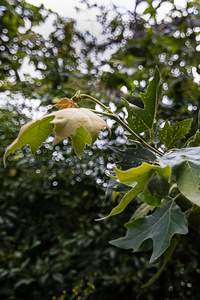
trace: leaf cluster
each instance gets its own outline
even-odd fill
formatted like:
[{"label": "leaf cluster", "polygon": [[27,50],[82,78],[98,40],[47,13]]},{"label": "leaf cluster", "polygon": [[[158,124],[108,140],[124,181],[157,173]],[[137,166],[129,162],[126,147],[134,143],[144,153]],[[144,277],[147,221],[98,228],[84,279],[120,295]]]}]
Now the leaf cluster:
[{"label": "leaf cluster", "polygon": [[[150,261],[156,265],[160,261],[159,270],[145,287],[154,282],[160,275],[175,250],[186,237],[189,224],[199,233],[199,195],[200,191],[199,176],[199,134],[196,110],[199,104],[197,85],[194,81],[194,67],[198,62],[199,56],[196,50],[198,46],[198,33],[195,29],[199,21],[199,15],[194,19],[195,14],[191,7],[194,3],[199,10],[199,5],[196,1],[188,2],[178,18],[172,18],[177,11],[175,4],[169,13],[170,21],[157,23],[156,14],[163,1],[157,4],[156,8],[147,0],[148,7],[140,17],[136,12],[128,24],[124,24],[122,17],[115,8],[116,16],[105,30],[111,30],[111,34],[104,44],[95,46],[82,38],[87,47],[84,53],[85,57],[93,51],[100,52],[110,45],[119,44],[126,39],[126,44],[115,53],[109,63],[112,72],[104,74],[95,81],[93,75],[94,91],[98,86],[103,94],[106,87],[106,94],[117,100],[122,87],[126,87],[128,92],[127,97],[129,101],[123,99],[128,115],[123,121],[108,108],[103,114],[122,126],[128,132],[126,145],[130,147],[123,149],[111,148],[121,160],[117,162],[108,185],[107,194],[112,193],[116,206],[108,216],[116,215],[123,211],[131,221],[125,220],[127,233],[124,237],[112,240],[111,244],[124,249],[132,249],[136,252],[145,251],[151,256]],[[87,86],[88,80],[84,79],[77,82],[77,78],[82,76],[75,69],[77,65],[77,59],[72,43],[74,31],[74,22],[57,17],[55,23],[55,29],[49,37],[49,43],[30,29],[24,34],[19,33],[18,28],[24,26],[25,9],[30,12],[29,18],[32,26],[45,20],[46,16],[33,6],[26,4],[21,6],[20,1],[13,1],[13,6],[4,0],[1,34],[5,33],[7,27],[9,42],[1,41],[5,51],[1,58],[3,71],[1,75],[4,82],[3,89],[18,90],[20,86],[14,86],[17,81],[21,86],[21,91],[33,98],[40,96],[46,103],[53,102],[64,94],[70,95],[74,89]],[[66,144],[71,143],[78,157],[82,157],[86,143],[92,146],[102,128],[108,127],[104,120],[97,116],[97,112],[81,108],[70,99],[65,98],[60,104],[62,109],[23,126],[16,140],[12,143],[11,135],[12,131],[10,127],[5,129],[11,134],[4,147],[11,144],[7,149],[4,158],[24,145],[29,144],[34,154],[51,132],[55,131],[54,144],[64,139]],[[25,85],[17,77],[23,58],[28,54],[35,67],[43,76],[39,79],[34,79],[31,85],[27,75]],[[109,24],[105,9],[99,17],[102,24]],[[162,71],[163,95],[161,98],[160,74],[157,67],[152,75],[156,63]],[[133,38],[128,39],[124,36],[128,26],[134,34]],[[18,59],[14,59],[14,53],[10,50],[14,46],[20,49]],[[95,68],[90,61],[88,78],[90,81]],[[140,97],[133,97],[131,93],[143,91],[144,86],[148,86],[145,93],[140,93]],[[7,79],[13,71],[16,82],[12,85]],[[21,285],[34,284],[35,280],[25,278]],[[16,171],[15,166],[8,175],[13,177]],[[59,151],[55,151],[54,155],[59,162]],[[150,13],[152,18],[147,21],[144,17]],[[17,172],[25,166],[18,162],[19,167]],[[19,157],[17,154],[12,160],[18,161]],[[120,106],[123,101],[116,101],[116,105]],[[133,215],[129,217],[131,209],[135,210]],[[62,282],[59,274],[56,280]],[[77,290],[81,290],[81,285],[77,285]],[[149,81],[149,74],[154,76]],[[103,222],[113,222],[109,219]],[[80,103],[84,101],[80,96]],[[70,165],[74,167],[73,163],[69,161]],[[36,178],[30,176],[31,181]],[[131,141],[136,138],[137,142]],[[101,213],[98,217],[103,218]],[[12,122],[16,121],[14,116]]]},{"label": "leaf cluster", "polygon": [[[164,126],[155,129],[157,111],[160,93],[160,73],[156,67],[153,80],[149,82],[146,94],[141,95],[145,105],[143,109],[130,105],[125,101],[128,114],[127,121],[129,126],[109,109],[105,105],[101,104],[108,112],[103,114],[111,117],[131,133],[133,137],[138,137],[140,144],[133,142],[134,148],[123,151],[114,148],[114,152],[118,155],[121,160],[114,169],[115,175],[110,175],[111,179],[107,192],[121,192],[125,193],[119,203],[106,218],[121,213],[132,200],[140,203],[138,216],[136,211],[132,220],[125,225],[127,232],[126,236],[112,241],[111,244],[124,249],[132,249],[136,251],[148,251],[152,248],[151,264],[164,255],[164,266],[170,258],[178,243],[179,237],[188,233],[188,215],[192,220],[193,210],[195,205],[199,206],[200,185],[199,180],[199,147],[189,147],[178,150],[171,148],[179,139],[183,139],[190,129],[192,120],[185,120],[170,126],[167,120]],[[4,163],[7,156],[24,145],[29,144],[33,153],[37,150],[40,145],[54,129],[55,133],[54,145],[64,139],[69,138],[78,157],[82,157],[85,143],[92,144],[96,139],[100,130],[107,125],[100,117],[89,109],[69,107],[41,118],[22,127],[16,140],[7,149],[4,156]],[[181,201],[176,201],[182,195],[192,205],[184,211]],[[164,153],[152,146],[154,134],[157,134],[160,148]],[[137,133],[145,133],[151,145],[144,141]],[[88,96],[90,100],[100,103],[97,99]],[[78,95],[79,101],[88,95]],[[155,276],[149,283],[159,276],[157,272]],[[146,209],[139,210],[144,204]]]}]

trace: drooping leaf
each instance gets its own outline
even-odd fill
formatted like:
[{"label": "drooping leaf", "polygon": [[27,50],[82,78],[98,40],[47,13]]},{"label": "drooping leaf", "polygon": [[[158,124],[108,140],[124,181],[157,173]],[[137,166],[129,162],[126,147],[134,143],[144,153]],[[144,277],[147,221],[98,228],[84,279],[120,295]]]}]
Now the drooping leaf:
[{"label": "drooping leaf", "polygon": [[60,107],[59,110],[65,109],[68,108],[78,108],[78,107],[74,102],[67,98],[62,98],[59,102],[52,106]]},{"label": "drooping leaf", "polygon": [[167,249],[163,255],[164,259],[163,260],[162,266],[160,268],[153,277],[147,283],[142,286],[142,288],[145,288],[149,286],[155,282],[159,277],[167,264],[175,250],[177,246],[179,241],[178,238],[175,237],[171,239],[171,241],[170,245]]},{"label": "drooping leaf", "polygon": [[129,169],[124,171],[116,168],[114,169],[118,178],[118,179],[121,183],[126,184],[132,187],[132,188],[129,192],[125,194],[121,201],[111,212],[106,218],[120,213],[123,211],[130,202],[132,200],[137,196],[146,185],[156,172],[165,179],[169,181],[171,171],[169,166],[165,166],[164,168],[160,167],[161,166],[150,165],[146,163],[142,163],[142,165],[136,168]]},{"label": "drooping leaf", "polygon": [[179,191],[188,199],[199,206],[200,206],[200,147],[192,147],[188,148],[181,149],[164,155],[160,158],[160,164],[163,166],[169,165],[172,169],[172,173],[171,178],[175,177]]},{"label": "drooping leaf", "polygon": [[171,148],[177,141],[185,137],[185,135],[189,132],[193,119],[189,119],[178,122],[177,122],[172,126],[170,126],[168,120],[166,121],[164,126],[160,132],[159,133],[158,137],[160,141],[164,142],[165,146],[167,150]]},{"label": "drooping leaf", "polygon": [[157,207],[161,206],[161,203],[162,197],[155,194],[156,195],[153,195],[150,193],[148,188],[146,187],[145,187],[142,192],[138,195],[138,198],[145,202],[146,203],[151,206]]},{"label": "drooping leaf", "polygon": [[177,233],[182,234],[187,234],[188,230],[187,225],[187,221],[184,214],[180,209],[173,201],[165,203],[165,206],[159,208],[151,215],[137,219],[133,221],[126,223],[125,226],[127,228],[127,232],[126,236],[112,241],[110,243],[120,248],[127,249],[132,249],[135,251],[137,251],[143,242],[151,238],[153,242],[153,250],[152,255],[150,261],[152,263],[162,255],[166,250],[169,246],[171,241],[172,236]]},{"label": "drooping leaf", "polygon": [[[134,143],[131,148],[126,148],[125,150],[121,150],[115,147],[109,146],[110,149],[116,154],[119,159],[120,160],[116,162],[116,164],[120,169],[125,170],[135,167],[139,166],[144,162],[151,164],[155,161],[157,157],[149,150],[148,149],[143,147],[140,143]],[[126,192],[132,189],[128,186],[123,184],[118,181],[117,181],[112,178],[111,180],[110,178],[110,182],[107,189],[107,194],[114,191],[121,192]]]},{"label": "drooping leaf", "polygon": [[91,141],[91,137],[88,131],[83,127],[78,127],[76,131],[76,135],[71,135],[71,142],[75,152],[78,157],[81,158],[84,151],[85,146],[86,142],[88,144],[92,144]]},{"label": "drooping leaf", "polygon": [[133,182],[133,185],[135,182],[142,181],[143,177],[144,175],[144,178],[147,174],[152,172],[153,170],[153,173],[157,172],[161,177],[168,181],[170,177],[171,173],[170,167],[167,164],[164,168],[158,165],[151,165],[144,162],[141,166],[134,168],[129,169],[124,171],[117,168],[114,168],[116,174],[121,183],[129,184],[131,187]]},{"label": "drooping leaf", "polygon": [[140,166],[143,163],[141,162],[145,162],[151,164],[155,161],[157,157],[148,149],[144,147],[139,143],[135,143],[131,148],[126,148],[125,150],[121,150],[115,147],[109,147],[118,157],[119,155],[120,161],[116,162],[116,165],[123,170],[126,170],[131,168]]},{"label": "drooping leaf", "polygon": [[36,151],[52,132],[54,125],[50,122],[54,119],[54,115],[50,115],[43,118],[41,118],[35,121],[33,121],[25,125],[21,128],[19,133],[17,139],[13,141],[13,142],[7,149],[4,155],[4,164],[5,166],[5,161],[7,156],[11,153],[12,153],[16,150],[27,144],[30,146],[32,154],[36,152]]},{"label": "drooping leaf", "polygon": [[160,93],[161,89],[159,84],[160,78],[160,74],[158,68],[156,67],[153,80],[149,83],[146,93],[142,93],[140,94],[144,104],[144,109],[140,108],[137,106],[130,104],[127,100],[123,100],[125,101],[125,106],[128,112],[128,114],[127,121],[131,129],[137,133],[140,133],[145,131],[150,130],[153,128],[154,122],[156,116]]},{"label": "drooping leaf", "polygon": [[97,115],[88,109],[84,108],[72,108],[54,112],[50,114],[31,122],[23,126],[20,131],[17,138],[7,149],[4,155],[4,165],[7,156],[11,153],[13,153],[16,149],[20,149],[23,145],[29,144],[33,154],[41,145],[51,133],[53,131],[55,131],[55,136],[53,144],[54,145],[58,143],[64,139],[71,138],[74,149],[78,157],[81,158],[85,147],[85,143],[92,145],[97,138],[100,131],[105,127],[109,128],[105,121]]}]

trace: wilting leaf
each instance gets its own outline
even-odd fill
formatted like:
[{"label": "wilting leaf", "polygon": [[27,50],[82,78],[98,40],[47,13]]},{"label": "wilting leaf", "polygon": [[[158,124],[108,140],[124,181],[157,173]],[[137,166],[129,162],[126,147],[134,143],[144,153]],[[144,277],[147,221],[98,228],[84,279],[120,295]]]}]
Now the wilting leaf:
[{"label": "wilting leaf", "polygon": [[127,232],[126,236],[112,241],[110,243],[120,248],[127,249],[132,249],[136,252],[145,240],[151,239],[153,242],[153,250],[152,255],[150,261],[152,263],[162,255],[166,250],[169,246],[171,241],[172,236],[177,233],[182,234],[187,234],[188,231],[187,224],[184,213],[182,213],[180,209],[173,201],[165,203],[165,206],[156,209],[156,211],[151,215],[137,219],[133,221],[126,223],[125,226],[127,228]]},{"label": "wilting leaf", "polygon": [[188,199],[199,206],[200,206],[200,147],[189,147],[191,148],[186,148],[171,152],[171,153],[163,155],[160,159],[160,164],[163,166],[169,165],[172,169],[172,173],[171,178],[175,177],[179,191]]},{"label": "wilting leaf", "polygon": [[146,94],[145,92],[140,94],[144,104],[144,109],[140,108],[137,106],[130,104],[127,100],[123,100],[125,101],[125,106],[128,112],[128,116],[127,121],[131,129],[137,133],[140,133],[145,131],[150,130],[153,128],[154,122],[156,116],[159,100],[161,89],[159,84],[160,78],[160,74],[158,68],[156,67],[153,80],[149,83]]},{"label": "wilting leaf", "polygon": [[59,110],[65,109],[68,108],[78,108],[78,107],[74,102],[67,98],[62,98],[59,102],[52,106],[60,107]]},{"label": "wilting leaf", "polygon": [[109,147],[118,157],[119,155],[120,161],[116,162],[116,165],[122,169],[122,170],[126,170],[131,168],[140,166],[143,163],[141,162],[145,162],[151,164],[155,161],[157,157],[149,150],[138,143],[136,143],[130,148],[126,148],[125,150],[121,150],[117,148],[113,147]]},{"label": "wilting leaf", "polygon": [[64,139],[71,138],[73,147],[78,157],[81,158],[85,147],[85,143],[92,145],[97,138],[100,131],[105,127],[109,128],[105,121],[97,115],[88,109],[83,108],[75,109],[77,108],[72,108],[54,112],[50,114],[31,122],[23,126],[20,131],[17,138],[7,149],[4,155],[4,165],[7,156],[11,153],[13,153],[16,149],[20,149],[23,145],[29,144],[31,149],[32,154],[36,152],[36,151],[51,133],[53,131],[55,131],[55,136],[53,144],[54,145],[58,143]]},{"label": "wilting leaf", "polygon": [[164,142],[165,146],[167,150],[171,148],[177,141],[183,138],[189,132],[193,119],[189,119],[178,122],[177,122],[172,126],[170,126],[168,121],[166,121],[164,126],[160,132],[158,137],[160,141]]},{"label": "wilting leaf", "polygon": [[120,170],[116,168],[114,169],[118,178],[118,179],[121,183],[126,184],[132,187],[132,188],[129,192],[125,194],[121,201],[111,212],[106,218],[111,216],[114,215],[121,213],[130,202],[132,200],[137,196],[146,185],[156,172],[165,179],[169,181],[170,175],[170,168],[171,167],[167,166],[163,168],[159,166],[151,165],[150,165],[146,163],[142,163],[142,165],[136,168],[134,168],[124,171]]}]

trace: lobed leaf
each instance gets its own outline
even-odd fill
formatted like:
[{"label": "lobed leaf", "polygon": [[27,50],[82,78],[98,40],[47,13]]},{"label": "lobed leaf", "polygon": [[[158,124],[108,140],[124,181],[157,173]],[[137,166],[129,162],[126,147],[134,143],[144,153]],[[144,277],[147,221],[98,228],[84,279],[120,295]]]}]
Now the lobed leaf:
[{"label": "lobed leaf", "polygon": [[136,252],[144,242],[150,238],[153,242],[153,251],[150,260],[151,263],[160,257],[166,250],[169,246],[171,241],[172,236],[177,233],[180,234],[187,234],[188,230],[187,225],[187,221],[185,217],[184,213],[181,212],[180,208],[176,205],[174,201],[170,201],[165,204],[165,206],[159,208],[151,215],[137,219],[133,221],[126,223],[125,226],[127,228],[127,232],[126,236],[112,241],[109,243],[120,248],[127,249],[132,249]]},{"label": "lobed leaf", "polygon": [[140,94],[144,104],[144,109],[140,108],[137,106],[131,104],[126,100],[124,98],[125,104],[125,106],[128,112],[127,122],[128,122],[130,128],[137,133],[141,133],[145,131],[150,130],[153,128],[154,122],[156,116],[158,104],[159,102],[159,98],[161,90],[159,83],[160,79],[160,74],[158,68],[156,67],[153,80],[149,83],[146,94],[145,92]]},{"label": "lobed leaf", "polygon": [[72,145],[78,157],[81,158],[85,147],[85,143],[92,145],[97,138],[100,131],[105,127],[109,128],[105,121],[97,115],[88,109],[84,108],[71,108],[57,111],[24,125],[21,129],[16,140],[8,147],[4,155],[4,165],[7,156],[11,153],[13,153],[16,149],[20,149],[23,145],[29,144],[31,149],[32,154],[36,152],[36,151],[51,133],[53,131],[55,131],[55,136],[53,144],[54,145],[58,143],[64,139],[71,137]]},{"label": "lobed leaf", "polygon": [[185,137],[185,136],[189,131],[191,127],[191,124],[193,120],[192,118],[190,119],[185,120],[178,122],[177,122],[172,126],[170,126],[168,120],[166,121],[164,126],[160,132],[159,133],[158,137],[160,141],[164,142],[165,146],[167,150],[171,148],[177,141]]}]

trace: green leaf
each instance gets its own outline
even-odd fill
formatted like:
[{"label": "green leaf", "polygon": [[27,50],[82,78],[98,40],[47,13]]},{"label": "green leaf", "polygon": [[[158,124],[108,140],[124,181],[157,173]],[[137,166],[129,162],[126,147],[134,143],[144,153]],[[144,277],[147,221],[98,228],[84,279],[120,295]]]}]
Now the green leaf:
[{"label": "green leaf", "polygon": [[144,104],[144,109],[140,108],[137,106],[130,104],[128,101],[124,99],[125,103],[125,106],[128,112],[128,116],[127,121],[129,125],[130,128],[137,133],[141,133],[145,131],[150,130],[153,128],[154,122],[156,116],[158,104],[159,102],[159,98],[161,90],[159,83],[160,79],[160,74],[158,68],[156,67],[153,80],[149,83],[146,93],[142,93],[140,94]]},{"label": "green leaf", "polygon": [[141,217],[146,216],[149,212],[154,210],[155,207],[153,206],[151,206],[145,203],[141,203],[139,207],[136,209],[131,218],[131,220],[140,218]]},{"label": "green leaf", "polygon": [[187,224],[184,213],[182,213],[179,207],[172,201],[165,203],[165,206],[159,208],[151,215],[137,219],[133,221],[126,223],[125,226],[127,228],[127,232],[126,236],[112,241],[110,243],[115,246],[125,249],[132,249],[135,251],[137,251],[143,242],[151,238],[153,242],[153,250],[152,255],[150,261],[152,263],[162,255],[166,250],[169,246],[171,241],[172,236],[177,233],[182,234],[187,234],[188,231]]},{"label": "green leaf", "polygon": [[180,193],[179,195],[175,197],[175,201],[176,203],[180,208],[183,212],[185,212],[192,208],[193,207],[193,203],[189,200],[182,194]]},{"label": "green leaf", "polygon": [[160,164],[163,166],[169,165],[172,169],[172,173],[171,178],[176,178],[177,185],[180,192],[188,199],[200,207],[200,147],[192,147],[190,148],[186,148],[171,152],[171,153],[163,155],[160,159]]},{"label": "green leaf", "polygon": [[159,133],[158,137],[160,141],[164,142],[165,146],[167,150],[171,148],[177,141],[183,138],[189,132],[193,119],[188,119],[178,122],[177,122],[172,126],[170,126],[168,120],[166,121],[164,126],[162,129]]},{"label": "green leaf", "polygon": [[142,165],[138,167],[123,171],[116,168],[114,168],[115,171],[119,181],[124,184],[126,184],[132,187],[132,188],[129,192],[125,194],[121,201],[111,212],[107,217],[101,219],[103,219],[121,213],[130,202],[132,200],[137,196],[146,185],[152,177],[156,172],[165,179],[169,180],[171,171],[169,166],[165,166],[164,168],[160,167],[161,166],[150,165],[146,163],[142,163]]},{"label": "green leaf", "polygon": [[87,130],[85,128],[81,127],[76,130],[76,134],[75,135],[71,135],[71,139],[72,145],[74,149],[77,156],[81,159],[82,155],[84,151],[85,146],[86,142],[88,144],[92,144],[91,137]]},{"label": "green leaf", "polygon": [[142,288],[145,288],[149,286],[155,282],[159,277],[164,269],[168,262],[171,258],[172,255],[175,250],[177,245],[178,245],[179,240],[176,238],[172,238],[171,241],[170,245],[163,255],[164,257],[162,265],[160,268],[153,277],[153,278],[150,279],[147,283],[142,286]]},{"label": "green leaf", "polygon": [[20,149],[23,145],[29,144],[31,149],[32,154],[36,152],[36,151],[51,133],[54,129],[55,133],[55,136],[53,144],[54,145],[58,143],[64,139],[71,138],[73,147],[78,157],[81,158],[85,147],[85,143],[93,144],[97,137],[100,131],[105,127],[109,128],[105,121],[97,115],[88,109],[82,108],[70,108],[54,112],[50,114],[29,123],[23,126],[20,131],[17,138],[7,149],[4,155],[4,165],[7,156],[11,153],[13,153],[16,149]]},{"label": "green leaf", "polygon": [[162,177],[157,175],[154,175],[147,185],[147,186],[149,190],[152,195],[156,194],[163,197],[166,196],[168,196],[169,192],[169,182]]},{"label": "green leaf", "polygon": [[148,188],[146,187],[145,187],[142,192],[138,195],[138,198],[145,202],[146,203],[151,206],[157,207],[161,206],[161,203],[162,197],[161,197],[157,195],[153,195],[150,193]]},{"label": "green leaf", "polygon": [[32,154],[36,152],[36,151],[52,132],[54,125],[50,123],[54,118],[54,116],[50,115],[45,117],[29,123],[25,125],[21,128],[17,138],[7,149],[4,155],[4,164],[5,166],[5,161],[7,156],[11,153],[12,153],[16,150],[27,144],[29,144],[31,149]]},{"label": "green leaf", "polygon": [[[157,158],[151,151],[145,148],[139,143],[134,143],[131,148],[126,148],[125,150],[121,150],[115,147],[109,146],[109,147],[117,156],[120,160],[121,161],[116,162],[116,165],[123,170],[126,170],[131,168],[140,166],[143,162],[149,163],[153,163]],[[106,193],[107,195],[111,192],[126,192],[128,191],[132,188],[118,181],[117,181],[112,178],[109,183]]]},{"label": "green leaf", "polygon": [[140,143],[136,143],[130,148],[126,148],[125,150],[121,150],[117,148],[109,146],[109,148],[114,151],[113,152],[119,156],[120,160],[119,162],[115,162],[117,163],[115,164],[123,170],[126,170],[131,168],[140,166],[143,163],[141,162],[145,162],[151,164],[155,161],[157,157],[148,149],[143,147]]}]

